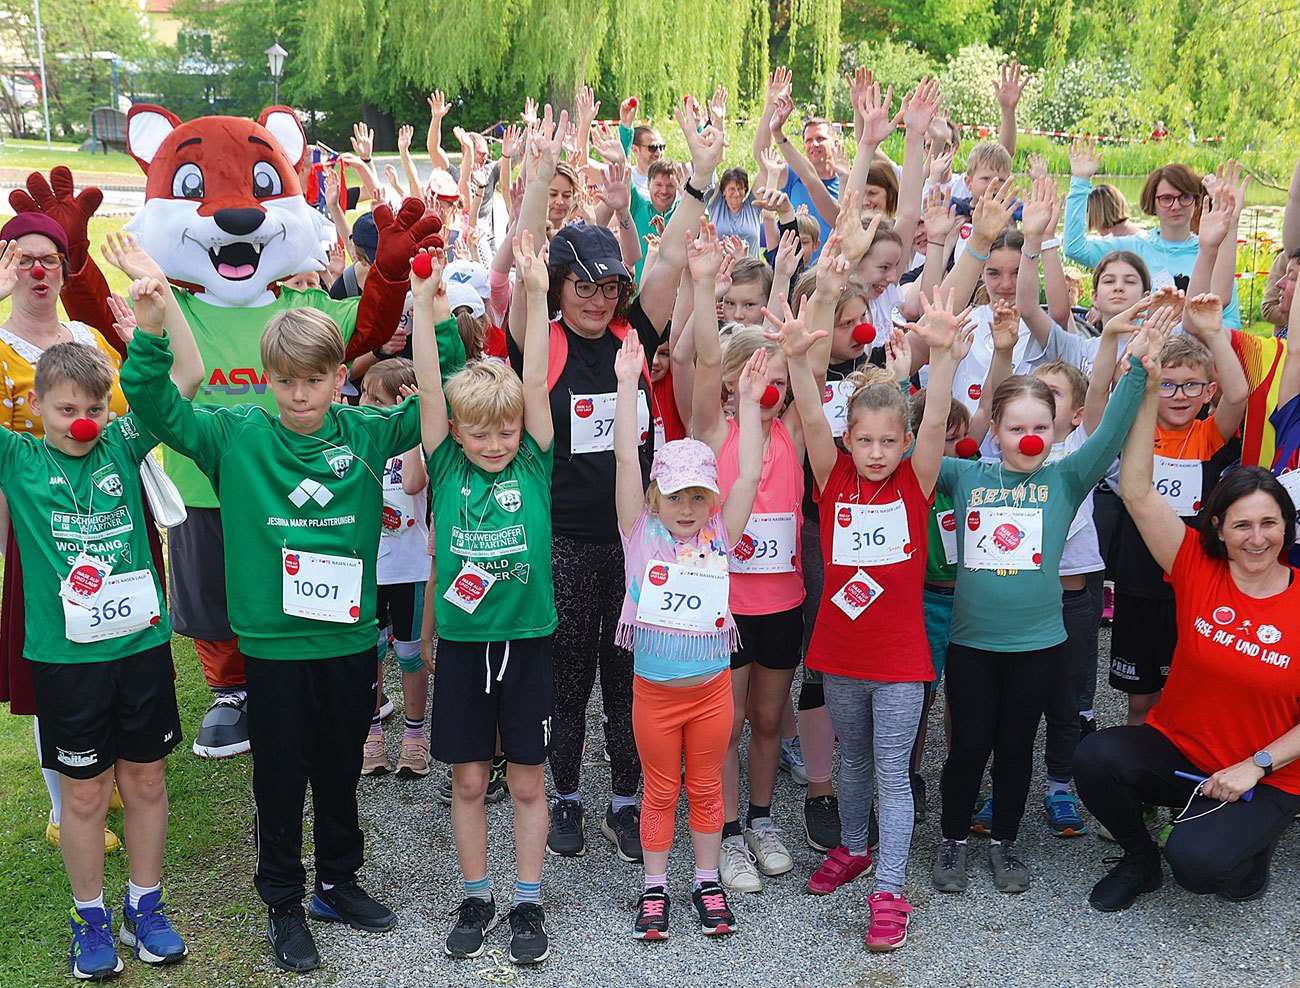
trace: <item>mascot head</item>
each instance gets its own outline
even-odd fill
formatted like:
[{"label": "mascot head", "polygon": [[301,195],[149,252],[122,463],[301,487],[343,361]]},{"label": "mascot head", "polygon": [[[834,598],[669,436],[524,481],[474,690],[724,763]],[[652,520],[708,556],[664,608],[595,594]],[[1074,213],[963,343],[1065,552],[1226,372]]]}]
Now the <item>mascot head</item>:
[{"label": "mascot head", "polygon": [[172,279],[202,286],[209,301],[234,307],[259,302],[271,282],[307,269],[324,267],[324,252],[319,214],[303,198],[296,169],[307,154],[305,132],[293,111],[283,105],[266,109],[257,121],[227,116],[204,117],[184,123],[170,111],[154,105],[137,104],[128,113],[128,150],[147,174],[145,205],[127,226]]}]

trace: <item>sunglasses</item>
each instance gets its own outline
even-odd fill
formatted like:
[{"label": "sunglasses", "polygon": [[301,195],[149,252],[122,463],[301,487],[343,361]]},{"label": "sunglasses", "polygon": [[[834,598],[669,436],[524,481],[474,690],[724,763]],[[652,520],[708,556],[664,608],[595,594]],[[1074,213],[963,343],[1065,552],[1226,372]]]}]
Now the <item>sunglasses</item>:
[{"label": "sunglasses", "polygon": [[65,260],[65,255],[60,252],[41,256],[22,255],[18,262],[18,269],[23,270],[30,270],[37,264],[47,270],[53,270],[59,268]]},{"label": "sunglasses", "polygon": [[663,152],[666,148],[666,143],[659,143],[655,144],[639,145],[649,152]]}]

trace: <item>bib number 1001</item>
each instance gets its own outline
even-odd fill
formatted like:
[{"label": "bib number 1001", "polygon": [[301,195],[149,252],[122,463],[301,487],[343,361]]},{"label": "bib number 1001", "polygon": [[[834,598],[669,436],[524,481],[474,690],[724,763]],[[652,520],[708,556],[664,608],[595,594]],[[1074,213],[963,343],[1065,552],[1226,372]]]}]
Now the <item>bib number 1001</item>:
[{"label": "bib number 1001", "polygon": [[339,596],[339,585],[321,582],[317,583],[295,579],[293,582],[296,593],[304,597],[312,597],[325,600],[337,600]]}]

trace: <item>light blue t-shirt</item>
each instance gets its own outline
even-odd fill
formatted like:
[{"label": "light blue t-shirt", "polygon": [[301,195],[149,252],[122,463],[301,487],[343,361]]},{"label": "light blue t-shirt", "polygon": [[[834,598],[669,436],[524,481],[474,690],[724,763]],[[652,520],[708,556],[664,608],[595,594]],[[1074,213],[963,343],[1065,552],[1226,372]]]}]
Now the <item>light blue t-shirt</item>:
[{"label": "light blue t-shirt", "polygon": [[[786,183],[782,190],[789,198],[792,206],[797,210],[800,205],[806,205],[810,214],[817,220],[820,228],[820,244],[825,245],[833,229],[832,225],[823,217],[815,205],[807,187],[791,169]],[[822,180],[825,187],[833,199],[838,201],[840,186],[840,178],[838,173],[831,178]],[[810,266],[815,262],[820,253],[820,246],[811,258],[805,259],[805,263]]]}]

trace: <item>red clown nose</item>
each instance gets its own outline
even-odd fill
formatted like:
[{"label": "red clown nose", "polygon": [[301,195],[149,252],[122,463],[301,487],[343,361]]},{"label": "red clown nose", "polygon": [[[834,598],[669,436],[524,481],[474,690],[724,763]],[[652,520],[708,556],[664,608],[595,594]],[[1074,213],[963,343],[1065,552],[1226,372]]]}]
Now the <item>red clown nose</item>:
[{"label": "red clown nose", "polygon": [[1025,435],[1019,442],[1019,449],[1022,454],[1028,456],[1036,456],[1042,453],[1045,447],[1045,443],[1041,436],[1035,435]]},{"label": "red clown nose", "polygon": [[956,443],[955,450],[958,457],[964,459],[974,459],[978,457],[979,449],[978,443],[973,439],[968,437],[960,440]]},{"label": "red clown nose", "polygon": [[429,278],[432,272],[432,259],[428,254],[420,253],[414,256],[411,263],[412,273],[421,279],[425,279]]},{"label": "red clown nose", "polygon": [[874,326],[868,322],[863,322],[854,327],[852,331],[852,338],[855,343],[861,345],[868,345],[874,341],[876,334]]},{"label": "red clown nose", "polygon": [[83,418],[74,421],[69,428],[69,435],[74,441],[82,443],[91,442],[99,436],[100,428],[94,420]]},{"label": "red clown nose", "polygon": [[46,272],[43,266],[39,264],[34,264],[30,271],[31,276],[33,280],[40,281],[44,280],[46,277]]},{"label": "red clown nose", "polygon": [[768,385],[765,390],[760,400],[761,407],[770,408],[778,404],[781,398],[780,392],[774,385]]}]

